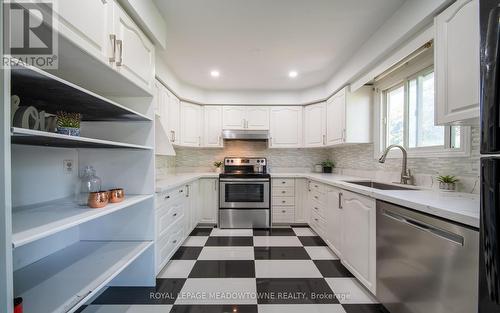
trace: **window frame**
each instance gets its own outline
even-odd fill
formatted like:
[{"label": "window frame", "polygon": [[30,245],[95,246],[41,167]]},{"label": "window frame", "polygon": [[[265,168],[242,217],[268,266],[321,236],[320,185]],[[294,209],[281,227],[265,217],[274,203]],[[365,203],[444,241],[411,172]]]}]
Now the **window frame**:
[{"label": "window frame", "polygon": [[[412,158],[423,157],[468,157],[471,153],[471,128],[468,126],[461,126],[460,143],[460,148],[452,148],[451,129],[452,126],[445,126],[445,132],[444,136],[445,140],[444,146],[434,146],[409,148],[409,104],[408,106],[409,94],[408,89],[409,81],[416,78],[421,75],[434,71],[433,57],[431,53],[416,61],[406,63],[399,69],[374,84],[374,98],[375,102],[374,127],[374,145],[375,143],[374,156],[377,159],[387,146],[387,141],[388,137],[387,130],[387,115],[385,97],[386,92],[398,88],[403,84],[405,91],[405,99],[404,116],[405,120],[404,131],[404,145],[408,152],[408,157]],[[401,158],[401,153],[398,151],[390,151],[387,158]]]}]

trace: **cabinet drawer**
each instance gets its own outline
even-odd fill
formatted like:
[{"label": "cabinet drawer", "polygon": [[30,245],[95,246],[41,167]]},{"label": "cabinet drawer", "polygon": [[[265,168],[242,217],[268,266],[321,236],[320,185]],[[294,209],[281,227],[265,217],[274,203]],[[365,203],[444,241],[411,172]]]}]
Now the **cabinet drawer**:
[{"label": "cabinet drawer", "polygon": [[293,197],[273,197],[272,200],[272,205],[275,206],[294,206],[295,204],[295,198]]},{"label": "cabinet drawer", "polygon": [[311,212],[315,212],[315,214],[316,214],[322,218],[325,219],[326,215],[326,209],[324,206],[320,205],[314,201],[312,201],[311,206]]},{"label": "cabinet drawer", "polygon": [[184,231],[182,219],[170,227],[165,234],[157,240],[157,264],[161,264],[168,260],[178,246],[182,243],[183,235],[183,231]]},{"label": "cabinet drawer", "polygon": [[291,178],[277,179],[277,178],[272,180],[272,186],[275,187],[294,187],[295,185],[295,179]]},{"label": "cabinet drawer", "polygon": [[310,190],[312,191],[316,191],[320,193],[325,194],[327,189],[327,186],[325,185],[314,181],[310,181],[309,186]]},{"label": "cabinet drawer", "polygon": [[183,206],[178,203],[179,204],[175,204],[168,209],[163,210],[157,214],[157,222],[158,224],[157,231],[160,237],[171,225],[172,225],[182,218],[184,213],[183,210]]},{"label": "cabinet drawer", "polygon": [[310,193],[310,199],[314,201],[314,202],[318,202],[319,204],[324,205],[327,203],[327,195],[323,193],[321,193],[315,190],[312,190]]},{"label": "cabinet drawer", "polygon": [[272,208],[272,219],[273,223],[293,223],[295,219],[295,208],[293,207],[288,207],[276,206]]},{"label": "cabinet drawer", "polygon": [[158,208],[166,204],[166,203],[170,203],[182,196],[185,196],[186,191],[185,190],[186,186],[181,186],[179,187],[174,189],[159,193],[156,194],[156,207]]},{"label": "cabinet drawer", "polygon": [[313,229],[316,232],[321,236],[322,235],[323,237],[326,232],[327,227],[326,225],[326,221],[314,211],[311,211],[311,218],[310,222]]},{"label": "cabinet drawer", "polygon": [[272,189],[272,196],[275,197],[294,197],[295,195],[295,188],[293,187],[276,187]]}]

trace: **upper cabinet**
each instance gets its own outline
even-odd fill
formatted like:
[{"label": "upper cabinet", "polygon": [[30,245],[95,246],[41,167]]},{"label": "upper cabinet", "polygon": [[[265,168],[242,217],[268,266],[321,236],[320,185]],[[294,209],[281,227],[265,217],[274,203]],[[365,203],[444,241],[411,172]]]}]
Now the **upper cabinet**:
[{"label": "upper cabinet", "polygon": [[435,117],[437,125],[458,124],[477,124],[479,116],[479,101],[480,61],[479,4],[479,0],[458,0],[435,18],[435,80],[436,104]]},{"label": "upper cabinet", "polygon": [[200,147],[202,144],[201,138],[202,122],[202,115],[203,113],[202,106],[195,104],[185,102],[181,102],[181,146]]},{"label": "upper cabinet", "polygon": [[206,147],[223,147],[222,132],[222,106],[204,106],[204,121],[203,144]]},{"label": "upper cabinet", "polygon": [[269,146],[272,148],[299,148],[303,146],[303,108],[300,106],[281,106],[277,107],[272,107],[270,111],[270,139]]},{"label": "upper cabinet", "polygon": [[[100,60],[104,66],[108,65],[136,86],[149,93],[153,93],[155,65],[154,46],[141,30],[116,1],[102,0],[88,0],[84,1],[72,0],[57,1],[59,4],[53,8],[58,16],[58,32],[68,39],[88,55]],[[111,81],[110,86],[116,85],[116,81]],[[82,77],[76,77],[77,83]],[[64,63],[65,58],[59,60]],[[76,64],[79,60],[73,60]],[[103,77],[97,77],[98,80]]]},{"label": "upper cabinet", "polygon": [[223,129],[240,130],[269,130],[269,108],[260,106],[224,106],[223,111]]},{"label": "upper cabinet", "polygon": [[110,62],[112,56],[112,40],[110,36],[109,28],[111,24],[112,14],[112,5],[109,1],[97,0],[88,0],[84,1],[78,0],[66,0],[58,2],[54,9],[58,16],[59,24],[59,32],[71,39],[79,46],[94,57],[106,63]]},{"label": "upper cabinet", "polygon": [[319,103],[311,105],[305,107],[304,112],[304,147],[322,147],[326,145],[326,103]]},{"label": "upper cabinet", "polygon": [[114,65],[117,70],[125,76],[140,86],[147,90],[152,90],[153,85],[155,65],[154,46],[152,42],[148,39],[140,29],[118,4],[114,2],[113,9],[113,30],[111,36],[115,36],[112,42],[112,48],[115,60]]},{"label": "upper cabinet", "polygon": [[353,93],[349,92],[348,87],[343,88],[324,103],[313,104],[305,107],[304,112],[304,147],[320,147],[331,146],[350,143],[370,143],[372,140],[372,88],[369,86],[363,86]]},{"label": "upper cabinet", "polygon": [[155,97],[154,101],[155,107],[155,113],[159,118],[160,124],[161,122],[163,128],[166,132],[169,139],[172,144],[179,145],[180,143],[180,102],[178,98],[171,92],[159,81],[155,79],[154,88],[154,93]]}]

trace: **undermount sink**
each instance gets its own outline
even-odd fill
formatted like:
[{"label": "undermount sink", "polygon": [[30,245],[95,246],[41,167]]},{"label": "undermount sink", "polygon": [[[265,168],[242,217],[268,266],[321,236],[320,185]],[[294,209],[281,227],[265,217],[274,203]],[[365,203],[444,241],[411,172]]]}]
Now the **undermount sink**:
[{"label": "undermount sink", "polygon": [[359,185],[376,189],[385,190],[419,190],[411,186],[406,186],[389,184],[372,181],[345,181],[345,182],[353,184]]}]

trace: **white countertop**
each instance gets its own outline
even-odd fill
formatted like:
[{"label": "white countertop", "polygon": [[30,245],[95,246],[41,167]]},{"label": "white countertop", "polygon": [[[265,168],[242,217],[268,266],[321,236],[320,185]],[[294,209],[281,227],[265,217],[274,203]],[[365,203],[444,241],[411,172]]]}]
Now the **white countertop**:
[{"label": "white countertop", "polygon": [[[345,182],[346,180],[359,181],[368,180],[363,178],[333,174],[305,173],[271,173],[272,178],[303,178],[312,180],[330,185],[392,203],[454,221],[477,228],[479,228],[480,202],[479,195],[466,193],[450,192],[439,192],[434,190],[424,189],[418,186],[418,190],[382,190],[366,187]],[[156,192],[162,192],[176,187],[201,178],[218,178],[218,174],[213,172],[205,173],[186,173],[170,175],[169,177],[156,182]]]}]

